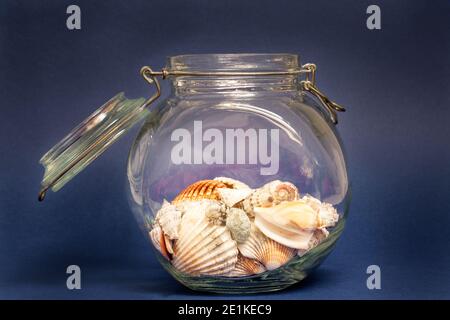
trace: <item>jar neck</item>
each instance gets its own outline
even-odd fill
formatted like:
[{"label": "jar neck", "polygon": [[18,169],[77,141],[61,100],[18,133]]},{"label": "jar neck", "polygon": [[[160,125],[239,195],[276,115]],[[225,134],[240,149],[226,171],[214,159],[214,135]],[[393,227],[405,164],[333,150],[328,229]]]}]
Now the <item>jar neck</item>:
[{"label": "jar neck", "polygon": [[[296,91],[298,88],[298,76],[289,74],[287,75],[229,75],[225,76],[221,75],[215,75],[203,76],[193,75],[179,76],[172,78],[172,83],[173,89],[177,95],[220,94],[245,95],[254,95],[265,93],[275,92],[275,93]],[[277,72],[286,73],[290,71],[298,69],[299,65],[298,56],[289,54],[200,54],[198,55],[189,55],[177,56],[169,58],[168,68],[175,71],[190,72],[194,73],[203,72],[211,73],[218,72],[241,72],[245,73],[254,72],[258,73],[265,72]]]}]

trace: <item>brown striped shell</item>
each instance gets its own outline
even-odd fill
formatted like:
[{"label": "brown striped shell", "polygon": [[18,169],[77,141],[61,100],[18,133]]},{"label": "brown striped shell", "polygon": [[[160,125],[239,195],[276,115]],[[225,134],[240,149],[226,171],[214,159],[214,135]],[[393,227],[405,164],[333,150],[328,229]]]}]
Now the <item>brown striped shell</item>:
[{"label": "brown striped shell", "polygon": [[227,276],[232,277],[237,277],[253,275],[261,273],[266,271],[265,267],[259,262],[257,260],[253,259],[247,258],[239,254],[238,257],[235,267]]},{"label": "brown striped shell", "polygon": [[246,242],[237,245],[239,250],[242,255],[248,258],[254,259],[262,263],[267,270],[273,270],[285,264],[296,254],[296,250],[285,246],[267,237],[253,224],[250,235]]},{"label": "brown striped shell", "polygon": [[180,202],[186,200],[195,201],[205,199],[218,200],[220,199],[220,195],[217,189],[222,188],[230,188],[231,186],[221,181],[213,180],[200,180],[190,185],[178,194],[174,199],[172,203]]}]

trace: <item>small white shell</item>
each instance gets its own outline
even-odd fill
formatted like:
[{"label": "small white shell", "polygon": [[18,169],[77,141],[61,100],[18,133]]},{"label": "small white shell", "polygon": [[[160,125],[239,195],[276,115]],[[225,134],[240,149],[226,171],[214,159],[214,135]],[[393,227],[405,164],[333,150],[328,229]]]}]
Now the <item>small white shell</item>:
[{"label": "small white shell", "polygon": [[236,243],[232,238],[230,232],[226,227],[214,225],[208,222],[205,216],[201,217],[198,212],[190,211],[183,216],[180,231],[180,236],[175,245],[174,251],[175,253],[172,262],[175,267],[182,272],[193,275],[225,275],[234,269],[237,259],[238,252]]},{"label": "small white shell", "polygon": [[248,197],[252,194],[253,190],[248,188],[235,189],[223,188],[218,188],[217,191],[218,192],[220,196],[220,200],[228,206],[231,207],[235,206],[237,204]]},{"label": "small white shell", "polygon": [[285,264],[296,254],[296,250],[285,246],[267,237],[261,232],[259,231],[257,227],[253,225],[251,231],[250,235],[246,242],[238,245],[239,250],[242,255],[248,258],[255,259],[263,264],[267,270],[273,270]]},{"label": "small white shell", "polygon": [[164,234],[168,236],[170,240],[178,239],[178,230],[180,225],[181,219],[181,211],[178,210],[176,206],[171,204],[165,200],[164,200],[163,204],[161,208],[157,213],[155,218],[156,222],[160,225]]},{"label": "small white shell", "polygon": [[229,229],[234,240],[239,243],[242,243],[246,241],[250,234],[251,224],[250,220],[247,215],[243,210],[236,208],[230,208],[227,216],[226,223],[227,228]]}]

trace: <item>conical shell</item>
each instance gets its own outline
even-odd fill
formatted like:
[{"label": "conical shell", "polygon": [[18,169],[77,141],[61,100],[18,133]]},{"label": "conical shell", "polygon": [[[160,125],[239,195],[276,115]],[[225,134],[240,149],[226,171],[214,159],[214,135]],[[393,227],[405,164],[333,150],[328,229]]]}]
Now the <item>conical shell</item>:
[{"label": "conical shell", "polygon": [[165,200],[164,200],[163,204],[160,210],[157,212],[155,220],[161,227],[164,234],[168,236],[170,240],[178,239],[178,231],[181,220],[181,211],[178,210],[175,205],[171,204]]},{"label": "conical shell", "polygon": [[242,255],[248,258],[257,260],[263,264],[267,270],[273,270],[285,264],[296,254],[296,250],[285,246],[267,237],[261,232],[258,229],[254,224],[253,226],[250,235],[246,242],[238,245],[239,250]]},{"label": "conical shell", "polygon": [[334,207],[330,203],[322,202],[320,200],[309,195],[305,195],[301,200],[304,201],[314,209],[318,214],[320,222],[323,227],[329,227],[333,226],[337,223],[339,219],[339,215]]},{"label": "conical shell", "polygon": [[298,189],[292,183],[278,180],[274,180],[257,189],[253,191],[251,195],[246,198],[243,202],[243,207],[246,212],[253,216],[254,212],[253,211],[255,207],[271,207],[285,201],[290,201],[297,200],[299,196]]},{"label": "conical shell", "polygon": [[261,273],[266,271],[265,267],[259,262],[257,260],[248,258],[245,257],[240,254],[237,261],[234,269],[227,276],[233,277],[237,277],[253,275]]},{"label": "conical shell", "polygon": [[206,199],[219,200],[220,196],[217,190],[219,188],[228,188],[228,185],[220,181],[212,180],[200,180],[190,185],[178,194],[172,202],[172,203],[176,203],[185,200],[195,201],[197,200]]},{"label": "conical shell", "polygon": [[[229,230],[225,227],[212,224],[207,221],[206,217],[203,217],[194,224],[182,222],[180,230],[180,236],[175,245],[174,251],[175,253],[172,262],[175,267],[182,272],[192,275],[224,275],[233,270],[237,261],[238,252],[236,243],[232,238]],[[192,213],[185,213],[182,220],[188,219],[191,223],[194,219],[188,216]]]},{"label": "conical shell", "polygon": [[165,258],[169,259],[169,254],[166,247],[165,239],[164,234],[160,226],[159,225],[155,225],[155,226],[149,233],[150,238],[154,246]]}]

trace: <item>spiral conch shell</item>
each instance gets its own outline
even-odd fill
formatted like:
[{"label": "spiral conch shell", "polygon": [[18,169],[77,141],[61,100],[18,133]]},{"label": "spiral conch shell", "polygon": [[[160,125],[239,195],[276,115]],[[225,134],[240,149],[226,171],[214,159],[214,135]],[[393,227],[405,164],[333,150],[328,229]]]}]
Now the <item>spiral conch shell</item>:
[{"label": "spiral conch shell", "polygon": [[254,207],[271,207],[280,203],[284,201],[290,201],[297,200],[299,196],[297,187],[289,182],[282,181],[278,180],[274,180],[257,189],[253,191],[251,195],[246,198],[243,202],[243,207],[246,212],[253,216]]},{"label": "spiral conch shell", "polygon": [[324,228],[334,226],[339,217],[335,210],[317,210],[311,206],[304,200],[297,200],[282,203],[270,208],[255,208],[255,225],[268,237],[280,243],[289,247],[304,250],[308,250],[310,241],[316,229]]},{"label": "spiral conch shell", "polygon": [[234,268],[237,261],[238,251],[236,242],[232,239],[230,231],[226,227],[217,225],[210,223],[206,217],[207,212],[200,212],[197,210],[189,210],[183,215],[180,229],[179,238],[175,244],[174,251],[175,253],[172,262],[173,266],[182,272],[192,275],[224,275],[230,273]]},{"label": "spiral conch shell", "polygon": [[283,245],[267,237],[261,232],[258,229],[254,224],[252,227],[250,235],[246,242],[238,245],[240,253],[245,257],[256,260],[262,263],[267,270],[273,270],[285,264],[296,254],[296,250]]},{"label": "spiral conch shell", "polygon": [[247,258],[241,255],[239,255],[235,267],[227,276],[232,277],[237,277],[253,275],[261,273],[266,271],[265,267],[258,261],[254,259]]}]

